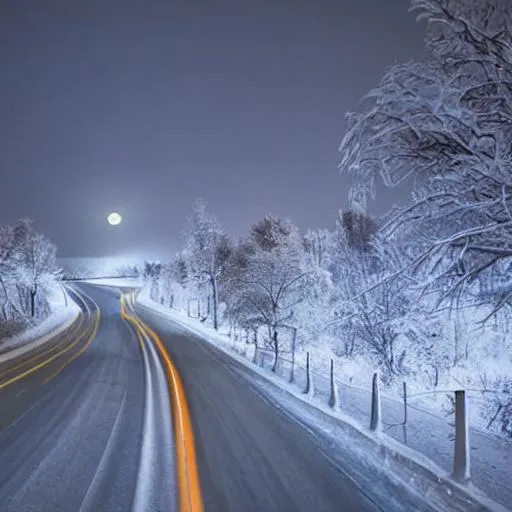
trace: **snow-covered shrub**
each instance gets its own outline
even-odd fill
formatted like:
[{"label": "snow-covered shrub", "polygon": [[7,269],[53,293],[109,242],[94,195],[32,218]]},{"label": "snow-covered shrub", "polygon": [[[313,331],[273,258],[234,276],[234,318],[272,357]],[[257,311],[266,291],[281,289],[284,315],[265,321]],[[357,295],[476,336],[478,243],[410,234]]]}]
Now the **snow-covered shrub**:
[{"label": "snow-covered shrub", "polygon": [[489,393],[490,399],[484,403],[483,415],[488,421],[487,428],[492,428],[507,437],[512,438],[512,377],[498,379],[493,386],[493,393]]},{"label": "snow-covered shrub", "polygon": [[49,299],[57,285],[56,248],[45,236],[35,231],[31,221],[24,219],[14,226],[0,226],[0,322],[4,336],[10,334],[45,318],[52,312]]}]

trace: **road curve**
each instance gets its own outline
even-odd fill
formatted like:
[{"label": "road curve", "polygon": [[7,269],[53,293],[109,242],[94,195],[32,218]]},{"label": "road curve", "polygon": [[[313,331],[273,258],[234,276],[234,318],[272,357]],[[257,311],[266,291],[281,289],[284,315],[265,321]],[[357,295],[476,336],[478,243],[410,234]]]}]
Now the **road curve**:
[{"label": "road curve", "polygon": [[157,332],[166,345],[173,361],[182,377],[190,406],[197,447],[197,454],[204,507],[207,512],[288,512],[392,511],[387,503],[379,503],[372,496],[372,490],[359,487],[348,475],[351,467],[341,468],[325,455],[325,448],[318,436],[314,436],[258,393],[242,375],[244,371],[243,366],[174,324],[169,320],[141,306],[135,306],[137,314]]},{"label": "road curve", "polygon": [[28,357],[0,367],[0,384],[8,382],[0,391],[0,506],[1,512],[91,511],[176,510],[176,489],[173,471],[173,450],[169,398],[160,363],[155,352],[120,315],[120,294],[98,287],[81,285],[75,289],[83,311],[74,326],[60,337]]},{"label": "road curve", "polygon": [[366,467],[366,485],[354,478],[354,460],[340,463],[328,455],[330,447],[318,432],[314,435],[257,390],[244,366],[159,315],[141,306],[125,310],[119,292],[95,286],[81,285],[74,290],[83,310],[77,322],[59,338],[21,359],[0,366],[0,511],[5,512],[87,511],[182,512],[252,512],[329,512],[419,510],[404,498],[405,507],[395,507],[397,497],[381,502],[372,491],[373,479],[380,488],[387,483]]}]

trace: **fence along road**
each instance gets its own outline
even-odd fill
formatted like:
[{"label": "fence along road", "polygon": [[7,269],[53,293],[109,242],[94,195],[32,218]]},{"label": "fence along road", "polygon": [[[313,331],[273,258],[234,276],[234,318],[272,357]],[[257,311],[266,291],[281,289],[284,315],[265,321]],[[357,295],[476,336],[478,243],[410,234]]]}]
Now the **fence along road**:
[{"label": "fence along road", "polygon": [[[403,401],[381,393],[382,419],[382,431],[404,444],[425,455],[450,474],[453,470],[455,443],[453,421],[442,412],[436,413],[409,402],[407,409],[407,422],[404,426],[404,406]],[[481,489],[492,499],[508,508],[512,502],[512,443],[475,428],[470,428],[471,479],[475,486]],[[338,375],[336,382],[338,392],[339,408],[365,426],[370,426],[371,396],[372,376],[368,375],[368,388],[356,387],[342,381],[342,376]],[[314,385],[315,395],[325,403],[329,400],[331,388],[329,376],[314,370],[316,361],[312,360],[312,377]],[[256,361],[258,365],[270,370],[274,364],[274,357],[270,350],[259,349]],[[306,389],[307,373],[305,366],[295,363],[294,376],[297,386],[302,389]],[[291,369],[291,360],[280,356],[276,372],[288,381]],[[250,359],[254,359],[253,351],[247,351],[244,343],[232,342],[232,346],[240,353],[246,353]],[[467,393],[468,413],[478,405],[478,397],[473,393]]]}]

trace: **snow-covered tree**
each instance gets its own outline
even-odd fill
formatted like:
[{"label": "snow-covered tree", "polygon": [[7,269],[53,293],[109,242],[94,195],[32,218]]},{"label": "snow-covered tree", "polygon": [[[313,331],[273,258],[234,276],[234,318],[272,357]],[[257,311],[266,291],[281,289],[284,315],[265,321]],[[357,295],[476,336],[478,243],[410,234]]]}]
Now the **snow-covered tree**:
[{"label": "snow-covered tree", "polygon": [[0,335],[7,336],[36,319],[41,319],[50,313],[49,295],[54,291],[57,277],[56,258],[56,248],[45,236],[35,231],[31,221],[25,219],[20,221],[14,226],[0,226],[0,291],[2,331]]},{"label": "snow-covered tree", "polygon": [[[412,205],[397,210],[384,228],[389,234],[398,229],[407,229],[414,233],[428,233],[430,238],[415,255],[414,262],[420,264],[433,259],[455,263],[441,268],[437,277],[453,276],[451,292],[494,265],[501,259],[512,256],[512,122],[512,4],[507,0],[489,0],[484,3],[465,0],[412,0],[412,8],[429,23],[426,45],[426,58],[424,62],[411,62],[391,68],[379,86],[367,96],[365,112],[349,115],[349,128],[341,144],[342,159],[340,165],[342,172],[354,172],[362,179],[357,190],[370,196],[379,180],[390,186],[397,186],[409,178],[415,187]],[[499,297],[498,306],[510,299],[512,291],[509,286]]]},{"label": "snow-covered tree", "polygon": [[276,364],[282,348],[281,331],[297,323],[297,307],[308,298],[308,289],[311,284],[311,270],[306,264],[302,242],[298,229],[290,222],[270,214],[253,226],[248,240],[235,251],[230,266],[230,287],[231,297],[228,312],[240,324],[250,327],[266,326],[268,333],[268,341],[274,352]]},{"label": "snow-covered tree", "polygon": [[16,250],[16,246],[13,227],[8,225],[0,225],[0,284],[2,291],[2,311],[3,321],[6,322],[10,319],[12,313],[18,313],[20,317],[22,314],[17,307],[15,302],[10,298],[10,292],[11,284],[16,280],[14,275],[15,269],[14,255]]},{"label": "snow-covered tree", "polygon": [[162,263],[153,261],[145,261],[144,264],[143,277],[144,281],[149,287],[150,291],[150,295],[153,300],[158,300],[158,292],[162,269]]},{"label": "snow-covered tree", "polygon": [[[28,301],[23,301],[24,306],[29,310],[31,317],[36,317],[36,306],[38,302],[40,288],[43,287],[54,280],[57,268],[56,263],[56,247],[43,235],[35,231],[30,220],[22,220],[15,228],[14,233],[17,249],[14,257],[16,265],[16,274],[18,278],[18,282],[17,286],[20,291],[20,295],[25,295],[25,289],[28,296]],[[48,307],[44,299],[41,304],[44,309]]]},{"label": "snow-covered tree", "polygon": [[219,281],[226,269],[231,250],[231,244],[228,236],[215,217],[208,211],[206,203],[199,199],[194,205],[192,215],[188,220],[184,235],[185,239],[184,253],[187,265],[187,272],[189,279],[193,279],[198,286],[206,286],[211,293],[213,327],[218,330]]},{"label": "snow-covered tree", "polygon": [[332,262],[332,256],[335,242],[333,233],[326,229],[321,229],[317,230],[307,230],[303,237],[303,241],[305,253],[311,264],[319,267],[320,268],[328,268]]}]

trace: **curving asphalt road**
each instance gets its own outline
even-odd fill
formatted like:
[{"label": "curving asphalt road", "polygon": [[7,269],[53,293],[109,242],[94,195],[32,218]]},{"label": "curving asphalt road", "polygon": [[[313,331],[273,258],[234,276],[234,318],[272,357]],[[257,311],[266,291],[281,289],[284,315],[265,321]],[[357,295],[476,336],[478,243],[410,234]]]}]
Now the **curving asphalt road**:
[{"label": "curving asphalt road", "polygon": [[[139,342],[133,331],[121,317],[119,294],[96,287],[80,285],[77,302],[82,306],[82,322],[44,348],[47,352],[55,348],[67,351],[36,372],[0,390],[0,508],[1,512],[62,511],[130,511],[136,503],[139,510],[168,510],[175,508],[176,496],[172,472],[173,465],[170,426],[167,418],[168,436],[160,433],[157,445],[165,443],[168,456],[161,460],[153,457],[149,472],[141,460],[152,457],[151,452],[144,448],[142,441],[146,427],[145,410],[148,400],[148,376],[144,366],[151,365],[156,376],[154,357],[148,363],[143,357]],[[52,354],[40,355],[30,354],[35,361],[18,361],[0,366],[0,387],[2,383],[2,372],[9,372],[11,378],[38,364]],[[156,497],[147,482],[156,482],[161,492]],[[90,340],[98,315],[98,306],[101,312],[96,336]],[[169,395],[158,393],[168,406]]]},{"label": "curving asphalt road", "polygon": [[164,512],[175,510],[201,512],[197,509],[187,509],[177,497],[179,466],[179,442],[174,439],[173,421],[181,420],[181,410],[171,411],[168,381],[159,358],[164,356],[152,345],[149,327],[158,333],[181,377],[190,411],[203,502],[206,512],[330,512],[414,510],[404,496],[403,508],[389,505],[401,501],[397,496],[383,504],[368,484],[374,477],[376,485],[387,485],[371,473],[365,483],[354,478],[353,460],[340,463],[329,456],[330,445],[318,432],[314,434],[268,400],[252,384],[243,366],[154,312],[137,305],[135,311],[142,322],[122,319],[119,291],[82,284],[76,290],[76,298],[84,310],[74,326],[41,349],[21,359],[0,365],[0,508],[1,512],[102,511]]},{"label": "curving asphalt road", "polygon": [[[421,500],[390,484],[386,477],[371,468],[356,469],[367,473],[366,481],[357,483],[352,476],[354,469],[349,458],[341,465],[328,455],[333,446],[318,432],[312,433],[262,395],[252,383],[246,367],[155,312],[139,305],[135,309],[139,316],[156,331],[164,342],[183,380],[191,411],[197,447],[198,462],[204,503],[207,512],[351,512],[408,510],[430,510]],[[389,500],[381,501],[383,487]],[[372,486],[379,487],[379,492],[374,492]]]}]

